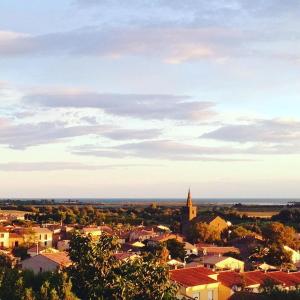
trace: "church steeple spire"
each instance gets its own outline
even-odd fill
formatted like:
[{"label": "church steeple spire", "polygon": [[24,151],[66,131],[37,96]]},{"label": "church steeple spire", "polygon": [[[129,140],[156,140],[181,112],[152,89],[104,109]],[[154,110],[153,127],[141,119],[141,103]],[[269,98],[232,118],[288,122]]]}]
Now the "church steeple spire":
[{"label": "church steeple spire", "polygon": [[182,218],[182,232],[187,233],[188,229],[189,230],[191,223],[191,221],[195,219],[197,216],[197,207],[195,206],[193,206],[191,192],[189,187],[186,203],[186,205],[187,206],[183,207],[182,213],[183,211]]},{"label": "church steeple spire", "polygon": [[192,200],[191,195],[190,188],[189,188],[187,200],[186,205],[188,207],[192,207]]}]

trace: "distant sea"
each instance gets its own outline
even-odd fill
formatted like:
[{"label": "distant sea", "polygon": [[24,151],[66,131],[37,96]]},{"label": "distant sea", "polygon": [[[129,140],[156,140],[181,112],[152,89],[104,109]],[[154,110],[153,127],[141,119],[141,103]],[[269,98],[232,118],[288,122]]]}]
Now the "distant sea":
[{"label": "distant sea", "polygon": [[[106,204],[104,205],[115,204],[113,205],[119,204],[121,205],[139,203],[168,203],[169,205],[183,203],[187,200],[184,198],[2,198],[1,201],[10,200],[49,200],[53,200],[56,202],[69,202],[77,201],[83,203],[93,203]],[[193,203],[198,205],[203,204],[237,204],[239,203],[247,205],[285,205],[291,202],[300,202],[300,198],[193,198]]]}]

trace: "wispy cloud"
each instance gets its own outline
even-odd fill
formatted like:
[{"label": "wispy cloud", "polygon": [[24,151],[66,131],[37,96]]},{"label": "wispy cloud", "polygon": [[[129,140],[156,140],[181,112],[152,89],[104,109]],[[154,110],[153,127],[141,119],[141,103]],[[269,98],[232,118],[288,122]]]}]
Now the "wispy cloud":
[{"label": "wispy cloud", "polygon": [[104,129],[102,126],[69,126],[63,122],[45,122],[34,124],[20,124],[16,125],[3,119],[1,124],[0,122],[0,144],[8,145],[9,147],[17,149],[23,149],[27,147],[37,145],[57,142],[67,138],[76,137],[91,134],[101,134]]},{"label": "wispy cloud", "polygon": [[161,131],[158,129],[139,130],[129,129],[117,129],[119,130],[115,130],[104,132],[103,135],[104,136],[111,139],[116,140],[136,140],[151,139],[156,138],[160,135]]},{"label": "wispy cloud", "polygon": [[8,171],[13,172],[36,172],[34,171],[41,172],[53,171],[76,170],[94,170],[109,169],[120,168],[143,167],[145,166],[150,167],[154,165],[136,164],[109,164],[111,165],[106,164],[102,165],[94,164],[87,164],[75,162],[10,162],[8,163],[0,163],[0,172]]},{"label": "wispy cloud", "polygon": [[149,94],[105,94],[90,92],[72,92],[56,93],[46,92],[44,93],[28,95],[23,99],[27,104],[34,105],[39,105],[49,107],[80,108],[98,108],[109,114],[120,116],[124,116],[145,119],[161,119],[190,120],[206,120],[217,114],[214,109],[215,103],[207,101],[196,101],[188,96]]},{"label": "wispy cloud", "polygon": [[129,157],[153,159],[173,160],[192,161],[246,161],[249,159],[241,159],[227,156],[230,155],[244,152],[239,149],[235,149],[230,147],[208,147],[182,143],[169,140],[157,140],[153,141],[147,141],[123,144],[115,147],[103,147],[95,145],[85,145],[73,148],[73,154],[103,157],[109,157],[120,158]]},{"label": "wispy cloud", "polygon": [[293,142],[298,142],[300,139],[300,121],[290,120],[273,119],[271,120],[255,120],[247,124],[226,125],[202,135],[201,138],[212,139],[224,141],[237,142],[242,143],[251,142],[274,143],[279,143],[281,144]]},{"label": "wispy cloud", "polygon": [[98,125],[81,125],[73,126],[69,125],[65,122],[45,122],[33,124],[26,123],[22,124],[15,124],[6,119],[0,119],[0,144],[8,146],[15,149],[24,149],[31,146],[35,146],[43,144],[55,143],[82,136],[94,135],[101,136],[116,140],[132,140],[147,139],[157,137],[160,133],[160,131],[156,129],[150,130],[128,129],[121,129],[114,126]]}]

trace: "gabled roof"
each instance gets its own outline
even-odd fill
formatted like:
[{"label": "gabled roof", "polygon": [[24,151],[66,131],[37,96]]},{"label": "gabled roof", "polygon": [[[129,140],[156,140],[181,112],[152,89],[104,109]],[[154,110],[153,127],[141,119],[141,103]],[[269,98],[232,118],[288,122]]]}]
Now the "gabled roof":
[{"label": "gabled roof", "polygon": [[61,266],[66,267],[70,265],[72,263],[68,255],[68,253],[64,252],[59,252],[57,253],[40,253],[39,255],[43,256],[54,262],[55,262]]},{"label": "gabled roof", "polygon": [[199,243],[200,244],[196,244],[196,246],[199,250],[204,251],[208,254],[210,253],[215,254],[222,254],[230,252],[239,253],[240,253],[239,249],[235,247],[231,246],[227,246],[223,247],[215,246],[211,245],[205,246]]},{"label": "gabled roof", "polygon": [[[244,274],[247,278],[256,282],[258,283],[256,284],[262,284],[266,281],[265,280],[269,279],[266,272],[263,272],[258,270],[256,271],[245,272]],[[277,285],[278,284],[281,283],[276,281]]]},{"label": "gabled roof", "polygon": [[216,273],[206,268],[202,267],[197,267],[193,268],[187,268],[174,270],[170,271],[170,279],[186,287],[190,287],[194,286],[208,284],[217,283],[219,282],[213,279],[208,275],[216,275]]},{"label": "gabled roof", "polygon": [[275,271],[273,272],[269,272],[268,275],[269,278],[276,281],[276,282],[280,282],[284,285],[287,286],[292,286],[299,285],[300,283],[300,281],[298,277],[297,276],[293,276],[293,273],[288,273],[280,271]]},{"label": "gabled roof", "polygon": [[204,264],[207,264],[214,265],[218,263],[226,260],[229,259],[242,262],[242,261],[236,259],[231,257],[225,256],[204,256],[203,261]]},{"label": "gabled roof", "polygon": [[224,272],[220,272],[218,276],[218,280],[224,285],[231,288],[234,286],[239,286],[243,284],[247,287],[257,285],[262,285],[267,280],[273,280],[276,285],[281,285],[289,287],[292,286],[296,286],[300,284],[300,272],[292,273],[288,273],[280,271],[268,272],[257,271],[253,271],[241,273],[230,271],[226,271]]},{"label": "gabled roof", "polygon": [[225,272],[220,272],[218,276],[218,281],[219,281],[224,285],[231,288],[234,286],[242,286],[244,283],[246,287],[247,287],[255,285],[258,285],[258,283],[250,278],[249,278],[243,274],[247,274],[245,273],[240,273],[233,271],[223,271]]},{"label": "gabled roof", "polygon": [[43,234],[51,234],[52,232],[50,229],[42,227],[32,227],[32,230],[36,233],[41,234],[45,233]]}]

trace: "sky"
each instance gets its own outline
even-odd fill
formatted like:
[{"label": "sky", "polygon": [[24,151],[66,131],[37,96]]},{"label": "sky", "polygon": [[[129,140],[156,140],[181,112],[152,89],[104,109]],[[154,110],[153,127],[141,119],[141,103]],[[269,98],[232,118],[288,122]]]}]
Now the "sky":
[{"label": "sky", "polygon": [[171,0],[53,0],[49,1],[29,0],[0,0],[0,198],[25,197],[50,198],[59,197],[140,198],[185,197],[190,186],[194,198],[300,198],[300,0]]}]

